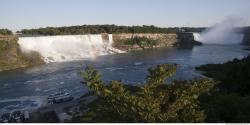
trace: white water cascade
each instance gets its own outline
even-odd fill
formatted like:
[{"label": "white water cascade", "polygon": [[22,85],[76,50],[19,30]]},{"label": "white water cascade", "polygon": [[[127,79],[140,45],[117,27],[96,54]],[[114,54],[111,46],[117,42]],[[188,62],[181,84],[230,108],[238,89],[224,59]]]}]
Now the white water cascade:
[{"label": "white water cascade", "polygon": [[196,41],[200,41],[201,43],[201,34],[199,33],[193,33],[194,39]]},{"label": "white water cascade", "polygon": [[102,55],[106,55],[110,53],[114,53],[119,53],[119,51],[112,51],[110,52],[110,48],[112,50],[112,45],[113,41],[112,34],[109,34],[109,40],[104,40],[102,39],[102,35],[69,35],[51,36],[29,37],[20,37],[18,42],[21,48],[21,49],[24,53],[28,53],[34,51],[39,52],[43,58],[45,62],[59,62],[75,60],[79,60],[85,58],[89,58],[98,56]]},{"label": "white water cascade", "polygon": [[202,42],[204,44],[237,44],[241,43],[244,37],[244,34],[238,34],[240,33],[236,34],[238,33],[227,35],[228,34],[224,35],[223,33],[223,36],[214,36],[210,35],[212,36],[205,34],[207,33],[193,33],[194,39],[196,41]]}]

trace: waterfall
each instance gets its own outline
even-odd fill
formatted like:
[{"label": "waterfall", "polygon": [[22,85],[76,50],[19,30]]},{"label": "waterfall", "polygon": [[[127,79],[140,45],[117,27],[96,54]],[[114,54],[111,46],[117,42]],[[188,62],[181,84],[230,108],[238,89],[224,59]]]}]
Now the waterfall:
[{"label": "waterfall", "polygon": [[241,25],[242,21],[242,19],[240,18],[232,17],[230,18],[229,18],[206,29],[200,34],[196,33],[192,34],[194,35],[194,39],[203,43],[204,44],[240,44],[242,41],[244,36],[241,32],[238,27]]},{"label": "waterfall", "polygon": [[112,48],[113,40],[113,35],[111,34],[108,35],[109,41],[107,46],[107,50],[108,49]]},{"label": "waterfall", "polygon": [[196,41],[201,41],[201,37],[200,33],[193,33],[194,39]]},{"label": "waterfall", "polygon": [[244,34],[236,33],[232,33],[229,35],[225,34],[227,35],[218,36],[220,37],[216,36],[216,37],[213,36],[209,37],[211,36],[207,37],[209,36],[205,33],[193,33],[194,39],[196,41],[202,42],[204,44],[240,44],[238,43],[242,42],[243,38],[244,38]]},{"label": "waterfall", "polygon": [[75,60],[79,60],[85,58],[89,58],[108,54],[109,53],[109,49],[112,49],[112,45],[113,41],[112,34],[109,34],[109,38],[108,42],[104,42],[101,35],[97,34],[99,35],[68,35],[52,36],[30,37],[20,37],[18,42],[22,51],[22,52],[27,53],[34,51],[39,52],[43,58],[45,62],[59,62]]}]

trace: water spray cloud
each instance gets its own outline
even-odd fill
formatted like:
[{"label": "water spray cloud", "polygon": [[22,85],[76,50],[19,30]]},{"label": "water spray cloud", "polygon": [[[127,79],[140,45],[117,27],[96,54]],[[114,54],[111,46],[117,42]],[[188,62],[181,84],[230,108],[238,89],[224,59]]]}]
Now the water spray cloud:
[{"label": "water spray cloud", "polygon": [[202,32],[199,36],[195,35],[195,39],[198,41],[200,41],[205,44],[237,44],[241,43],[241,42],[243,38],[243,34],[239,33],[239,31],[237,31],[237,27],[241,25],[242,21],[242,19],[241,18],[231,17],[217,24],[216,24]]}]

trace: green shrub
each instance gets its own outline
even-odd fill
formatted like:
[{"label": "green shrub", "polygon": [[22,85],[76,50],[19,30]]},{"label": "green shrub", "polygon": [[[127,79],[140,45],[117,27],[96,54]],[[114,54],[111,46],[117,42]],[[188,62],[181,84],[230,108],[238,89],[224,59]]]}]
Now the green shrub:
[{"label": "green shrub", "polygon": [[166,84],[166,79],[173,75],[176,71],[177,67],[178,66],[166,64],[159,65],[153,69],[149,69],[149,74],[147,77],[147,82],[145,85],[137,86],[132,86],[126,85],[120,81],[112,81],[107,85],[101,80],[101,76],[99,72],[92,67],[87,67],[84,72],[81,73],[85,81],[83,84],[90,88],[90,92],[82,97],[87,97],[93,95],[98,98],[88,104],[82,104],[82,112],[85,112],[83,116],[78,116],[73,118],[74,120],[78,120],[81,122],[203,122],[206,116],[200,107],[198,98],[202,93],[206,93],[213,87],[214,83],[213,81],[206,79],[197,80],[189,81],[176,81],[170,84]]},{"label": "green shrub", "polygon": [[205,72],[205,75],[213,78],[219,82],[211,93],[210,95],[205,95],[202,97],[200,99],[203,110],[204,109],[207,116],[206,121],[209,122],[250,122],[250,65],[250,55],[240,60],[236,59],[222,64],[211,64],[203,65],[197,68],[197,69]]}]

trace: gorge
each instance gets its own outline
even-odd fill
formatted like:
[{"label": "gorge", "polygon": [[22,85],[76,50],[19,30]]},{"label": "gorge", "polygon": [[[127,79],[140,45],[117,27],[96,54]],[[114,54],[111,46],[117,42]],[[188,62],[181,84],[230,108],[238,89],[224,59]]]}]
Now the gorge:
[{"label": "gorge", "polygon": [[[180,34],[168,33],[170,34],[158,33],[136,33],[134,34],[130,33],[112,34],[107,34],[105,33],[101,34],[77,35],[67,35],[45,36],[33,36],[23,37],[25,36],[18,37],[10,36],[4,38],[15,38],[12,40],[7,39],[6,41],[11,41],[17,45],[12,47],[17,49],[21,55],[30,55],[35,52],[40,55],[42,60],[47,63],[52,62],[60,62],[76,60],[80,60],[86,58],[93,58],[97,56],[100,56],[115,53],[122,53],[133,50],[138,50],[146,48],[149,48],[149,46],[145,45],[138,46],[137,44],[131,45],[121,42],[127,40],[133,39],[134,37],[145,38],[149,40],[153,40],[157,42],[157,44],[153,46],[150,46],[150,48],[161,47],[166,47],[173,46],[184,41],[188,41],[192,40],[190,44],[192,44],[193,38],[192,36],[186,34],[184,35],[188,37],[179,38]],[[3,36],[1,40],[4,40]],[[5,59],[0,59],[3,60]]]},{"label": "gorge", "polygon": [[[156,65],[167,63],[180,65],[175,76],[170,80],[181,79],[189,80],[203,76],[195,70],[195,66],[211,63],[220,63],[237,58],[242,58],[250,53],[243,49],[245,46],[237,45],[209,45],[195,46],[191,48],[179,48],[179,45],[184,43],[189,44],[195,44],[194,40],[193,33],[185,33],[116,33],[110,34],[74,35],[37,36],[19,36],[18,38],[14,36],[3,37],[1,43],[8,43],[8,49],[3,49],[8,58],[5,56],[1,56],[1,60],[5,62],[9,66],[3,70],[10,70],[0,72],[0,103],[0,113],[18,110],[36,109],[45,105],[46,101],[46,96],[56,91],[67,89],[77,100],[87,89],[80,84],[81,78],[78,73],[85,65],[91,65],[98,69],[103,75],[103,79],[107,82],[110,80],[120,80],[127,84],[143,84],[147,73],[147,69]],[[139,46],[135,44],[125,44],[122,42],[132,40],[139,37],[147,40],[158,41],[158,44],[151,47],[143,44]],[[19,58],[26,55],[36,55],[35,58]],[[34,60],[38,60],[43,63],[35,63]],[[8,62],[11,58],[12,63]],[[143,49],[143,51],[135,51]],[[123,53],[121,54],[114,54],[116,53]],[[32,67],[29,66],[36,65]]]},{"label": "gorge", "polygon": [[[41,64],[41,62],[49,63],[50,62],[60,62],[78,60],[89,58],[93,58],[104,55],[119,53],[124,53],[128,51],[139,50],[147,48],[166,47],[175,46],[179,46],[186,45],[184,46],[202,45],[198,42],[201,42],[207,44],[206,38],[208,30],[203,31],[205,32],[199,33],[201,32],[165,33],[118,33],[110,34],[106,33],[96,34],[74,35],[65,35],[43,36],[21,36],[17,37],[13,36],[1,36],[0,40],[5,41],[12,41],[12,43],[18,42],[12,48],[16,48],[17,52],[24,57],[32,55],[36,55],[35,59],[40,58],[38,62],[34,61],[30,61],[29,65]],[[219,37],[215,37],[215,39],[221,39],[220,43],[223,41],[228,41],[229,38],[232,42],[229,43],[239,43],[239,41],[247,41],[248,34],[237,34],[231,31],[226,33],[229,35],[223,35]],[[132,40],[137,37],[140,38],[144,38],[150,41],[157,41],[157,44],[151,46],[147,45],[129,44],[123,42],[127,40]],[[5,66],[5,68],[0,68],[0,69],[5,70],[28,66],[27,62],[22,64],[23,65],[17,66]],[[219,29],[214,28],[215,30],[209,32],[215,32]],[[212,40],[214,44],[217,41]],[[229,29],[224,27],[221,29]],[[1,60],[5,60],[2,56]],[[9,65],[6,62],[4,65]],[[233,36],[236,39],[232,39]],[[13,56],[17,58],[19,56]],[[9,63],[9,64],[13,65],[13,63]]]}]

